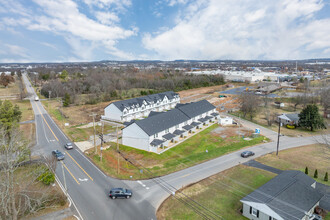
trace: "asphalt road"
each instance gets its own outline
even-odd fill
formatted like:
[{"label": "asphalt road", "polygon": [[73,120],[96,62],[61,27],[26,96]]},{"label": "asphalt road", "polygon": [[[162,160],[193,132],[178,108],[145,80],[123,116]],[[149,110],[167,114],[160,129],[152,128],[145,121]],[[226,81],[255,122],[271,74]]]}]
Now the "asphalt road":
[{"label": "asphalt road", "polygon": [[[118,180],[105,175],[94,165],[83,154],[77,147],[68,151],[63,147],[69,140],[57,126],[45,110],[39,101],[34,101],[35,93],[25,74],[23,74],[23,78],[28,91],[35,116],[37,143],[33,150],[33,154],[42,154],[46,156],[51,155],[51,151],[57,149],[65,153],[65,159],[57,164],[56,174],[62,186],[67,189],[67,192],[72,201],[72,208],[74,213],[81,219],[118,219],[122,220],[156,219],[156,211],[160,204],[170,195],[182,187],[201,180],[222,171],[252,159],[276,150],[276,143],[272,142],[263,144],[245,149],[251,150],[255,152],[255,156],[248,158],[241,158],[240,154],[243,150],[231,153],[198,165],[158,178],[150,180],[136,181]],[[285,149],[315,143],[315,137],[299,138],[281,137],[281,142],[280,149]],[[121,199],[111,200],[108,196],[109,189],[113,187],[122,187],[132,189],[133,195],[132,199]],[[269,131],[269,135],[275,135]]]}]

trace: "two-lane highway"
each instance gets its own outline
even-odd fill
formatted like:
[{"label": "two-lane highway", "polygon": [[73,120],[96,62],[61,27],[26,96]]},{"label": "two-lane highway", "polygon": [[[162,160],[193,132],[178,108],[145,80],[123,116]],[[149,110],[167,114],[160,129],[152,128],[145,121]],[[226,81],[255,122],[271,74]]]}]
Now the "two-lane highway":
[{"label": "two-lane highway", "polygon": [[[59,150],[65,154],[65,159],[57,163],[56,174],[64,189],[67,189],[68,196],[73,199],[73,204],[76,208],[74,211],[79,218],[84,219],[156,219],[155,214],[155,208],[143,199],[140,195],[145,190],[138,182],[123,181],[111,178],[103,174],[79,149],[75,147],[71,150],[66,150],[63,144],[70,142],[61,130],[57,126],[48,114],[39,101],[34,101],[35,93],[25,74],[22,75],[29,94],[31,103],[35,114],[35,119],[37,138],[37,145],[34,152],[40,154],[47,156],[51,155],[52,150]],[[112,200],[107,196],[111,187],[119,187],[140,189],[140,193],[136,191],[131,199],[124,199]]]}]

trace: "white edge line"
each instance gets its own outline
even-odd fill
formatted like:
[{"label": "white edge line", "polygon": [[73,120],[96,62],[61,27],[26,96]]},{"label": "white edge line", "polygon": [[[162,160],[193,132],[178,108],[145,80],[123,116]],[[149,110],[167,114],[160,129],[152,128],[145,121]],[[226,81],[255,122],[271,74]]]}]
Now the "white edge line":
[{"label": "white edge line", "polygon": [[73,215],[75,218],[79,220],[79,217],[75,215]]},{"label": "white edge line", "polygon": [[93,168],[95,168],[105,177],[107,177],[100,169],[93,164],[90,160],[85,157],[86,156],[82,154],[79,150],[75,149],[81,156],[91,164],[95,167]]},{"label": "white edge line", "polygon": [[55,173],[55,178],[63,192],[68,198],[69,202],[70,202],[69,206],[70,208],[72,203],[73,204],[79,215],[82,220],[83,220],[83,219],[80,212],[79,211],[77,207],[71,197],[68,192],[65,192],[65,190],[62,184],[56,174]]}]

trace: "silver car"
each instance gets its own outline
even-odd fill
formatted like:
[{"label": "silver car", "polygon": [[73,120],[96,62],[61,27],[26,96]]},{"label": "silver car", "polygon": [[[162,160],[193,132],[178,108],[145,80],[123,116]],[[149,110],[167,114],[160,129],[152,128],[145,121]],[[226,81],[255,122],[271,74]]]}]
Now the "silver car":
[{"label": "silver car", "polygon": [[73,147],[72,143],[67,143],[63,146],[68,150],[73,149]]}]

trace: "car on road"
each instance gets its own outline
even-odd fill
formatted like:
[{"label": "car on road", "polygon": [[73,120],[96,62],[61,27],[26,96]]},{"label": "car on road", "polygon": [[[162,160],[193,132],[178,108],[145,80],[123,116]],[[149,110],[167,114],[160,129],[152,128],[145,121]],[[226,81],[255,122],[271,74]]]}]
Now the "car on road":
[{"label": "car on road", "polygon": [[37,101],[39,101],[39,97],[37,96],[35,96],[34,100]]},{"label": "car on road", "polygon": [[132,195],[132,191],[128,189],[120,188],[112,188],[109,193],[109,197],[113,199],[120,198],[127,198],[127,199],[131,197]]},{"label": "car on road", "polygon": [[255,155],[255,153],[251,151],[245,151],[241,153],[241,157],[245,158]]},{"label": "car on road", "polygon": [[67,143],[63,146],[68,150],[73,149],[73,147],[72,143],[68,142],[70,143]]},{"label": "car on road", "polygon": [[58,161],[63,160],[65,159],[63,158],[65,158],[63,153],[58,150],[53,150],[52,152],[53,156],[55,156]]}]

